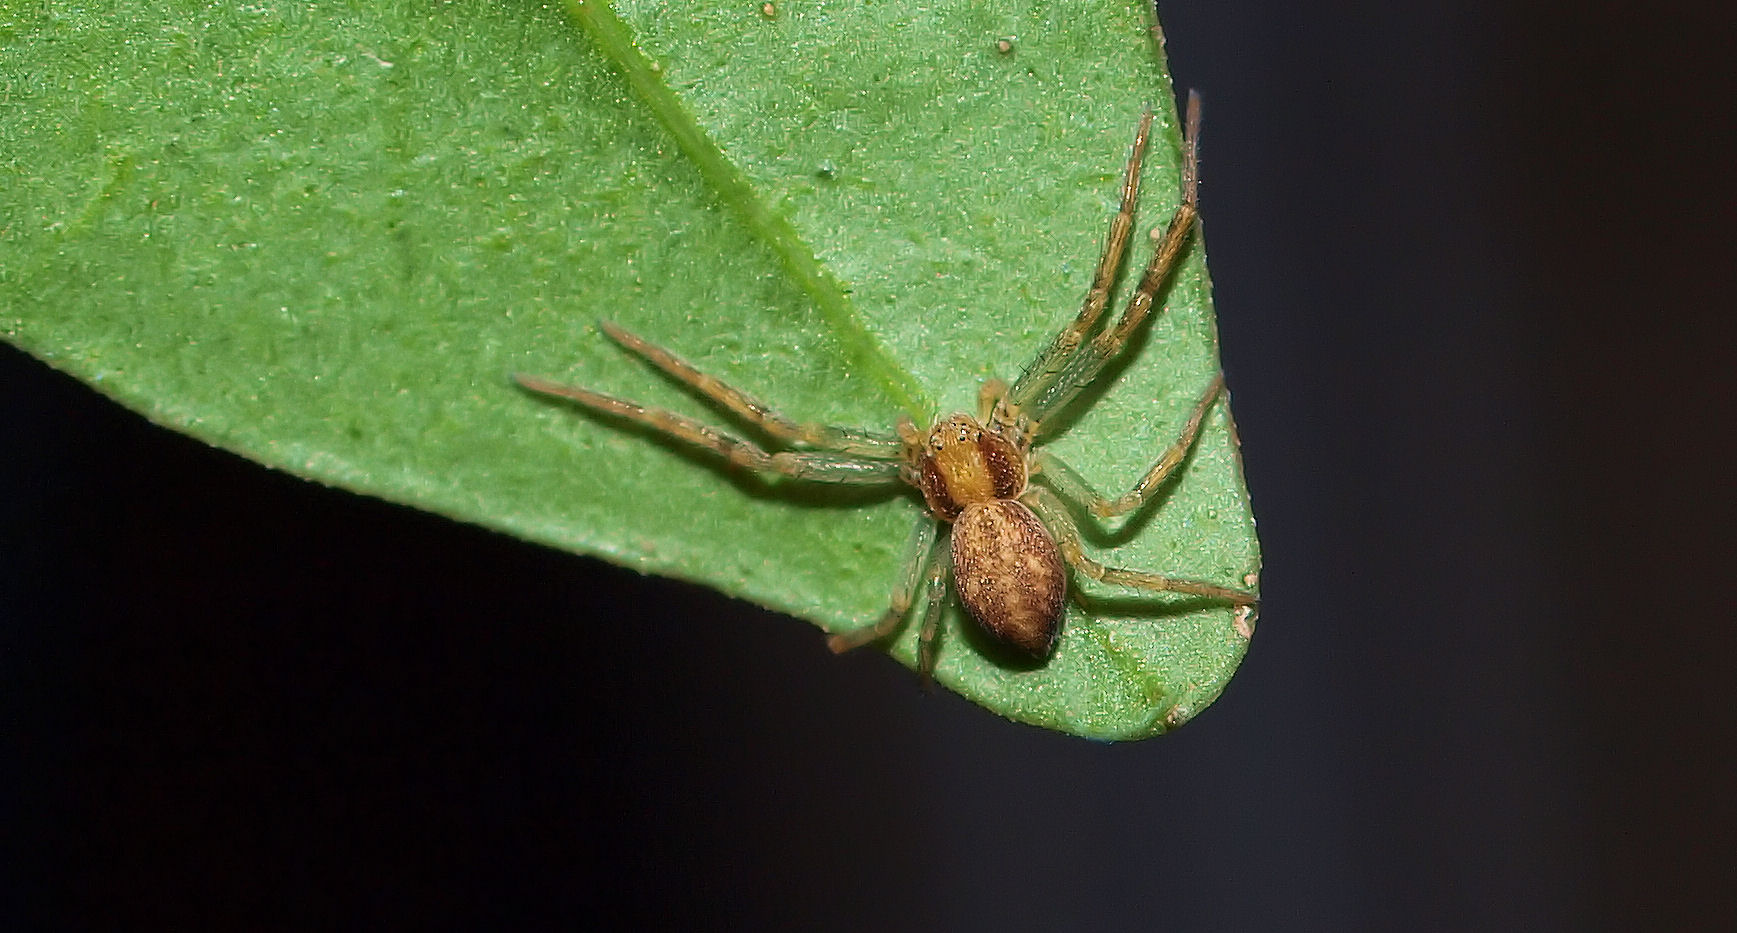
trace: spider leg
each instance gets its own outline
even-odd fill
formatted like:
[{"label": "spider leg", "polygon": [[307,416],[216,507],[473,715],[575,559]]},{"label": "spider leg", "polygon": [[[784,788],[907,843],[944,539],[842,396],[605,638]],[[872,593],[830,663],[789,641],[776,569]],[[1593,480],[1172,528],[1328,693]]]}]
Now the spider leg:
[{"label": "spider leg", "polygon": [[1059,376],[1049,381],[1024,410],[1024,415],[1038,422],[1068,404],[1082,390],[1093,382],[1107,363],[1119,354],[1132,334],[1149,315],[1157,295],[1168,280],[1189,239],[1198,218],[1198,155],[1200,104],[1198,93],[1191,92],[1188,99],[1185,129],[1182,187],[1183,198],[1173,214],[1135,291],[1118,323],[1100,333],[1082,350],[1066,362]]},{"label": "spider leg", "polygon": [[937,527],[935,521],[925,514],[913,530],[906,545],[903,567],[888,608],[875,624],[844,632],[831,634],[826,644],[835,653],[843,653],[889,636],[899,628],[908,614],[926,561],[933,560],[944,560],[945,555],[935,553]]},{"label": "spider leg", "polygon": [[1015,407],[1024,406],[1050,385],[1094,328],[1107,304],[1133,228],[1134,214],[1140,182],[1140,172],[1154,114],[1149,109],[1143,114],[1124,173],[1120,207],[1113,219],[1095,275],[1078,316],[1052,338],[1051,342],[1024,370],[1005,396],[1007,403]]},{"label": "spider leg", "polygon": [[935,639],[946,603],[952,563],[950,550],[937,546],[931,558],[926,597],[927,601],[923,625],[919,635],[919,667],[925,686],[932,684],[935,665]]},{"label": "spider leg", "polygon": [[1171,446],[1134,485],[1129,492],[1115,499],[1107,499],[1097,494],[1082,476],[1053,454],[1040,450],[1033,454],[1036,474],[1046,478],[1051,486],[1064,497],[1086,506],[1093,515],[1099,518],[1110,518],[1135,510],[1145,503],[1184,460],[1196,441],[1206,415],[1224,390],[1224,376],[1218,373],[1198,400],[1181,432]]},{"label": "spider leg", "polygon": [[1258,605],[1258,597],[1248,592],[1203,581],[1168,576],[1155,573],[1106,566],[1085,554],[1080,544],[1078,531],[1064,504],[1049,489],[1034,486],[1020,499],[1035,510],[1054,536],[1064,559],[1074,569],[1097,581],[1146,590],[1182,593],[1224,600],[1236,606]]},{"label": "spider leg", "polygon": [[894,438],[856,429],[792,421],[761,401],[715,377],[705,374],[674,354],[627,331],[610,322],[604,321],[599,324],[606,334],[621,346],[672,377],[726,408],[743,420],[758,427],[778,440],[854,455],[890,459],[900,456],[900,442]]},{"label": "spider leg", "polygon": [[593,411],[635,422],[664,435],[714,452],[736,465],[756,471],[780,474],[804,481],[854,485],[890,484],[899,480],[901,466],[898,461],[869,459],[842,454],[814,452],[785,452],[771,453],[744,439],[666,410],[646,408],[638,404],[578,387],[562,385],[534,376],[515,374],[513,378],[526,390],[573,401]]}]

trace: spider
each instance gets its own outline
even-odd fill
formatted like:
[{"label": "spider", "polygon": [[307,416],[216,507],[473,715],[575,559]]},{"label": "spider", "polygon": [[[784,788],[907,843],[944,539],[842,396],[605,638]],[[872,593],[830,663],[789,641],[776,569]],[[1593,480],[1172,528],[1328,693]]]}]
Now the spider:
[{"label": "spider", "polygon": [[1151,311],[1197,221],[1199,97],[1191,92],[1186,115],[1181,204],[1176,208],[1128,305],[1115,325],[1098,330],[1132,232],[1142,163],[1154,117],[1148,109],[1139,123],[1104,250],[1080,311],[1023,370],[1011,385],[994,378],[980,386],[976,416],[959,412],[939,419],[926,431],[902,417],[891,434],[793,421],[749,394],[699,371],[676,355],[606,321],[600,326],[617,344],[791,449],[772,452],[744,438],[671,412],[523,374],[513,377],[526,390],[565,399],[710,451],[739,467],[819,483],[862,485],[906,484],[921,492],[927,511],[913,533],[888,607],[876,623],[829,635],[829,648],[839,653],[886,638],[902,628],[921,586],[927,603],[919,639],[919,671],[928,680],[935,667],[935,639],[950,582],[966,612],[994,639],[1041,663],[1054,651],[1068,593],[1069,568],[1097,581],[1145,590],[1185,593],[1253,608],[1256,595],[1214,583],[1104,565],[1085,554],[1064,498],[1083,505],[1097,518],[1128,514],[1149,500],[1187,457],[1209,411],[1225,390],[1222,372],[1209,381],[1173,444],[1124,495],[1109,500],[1095,493],[1080,474],[1049,452],[1034,448],[1049,417],[1064,408],[1116,358]]}]

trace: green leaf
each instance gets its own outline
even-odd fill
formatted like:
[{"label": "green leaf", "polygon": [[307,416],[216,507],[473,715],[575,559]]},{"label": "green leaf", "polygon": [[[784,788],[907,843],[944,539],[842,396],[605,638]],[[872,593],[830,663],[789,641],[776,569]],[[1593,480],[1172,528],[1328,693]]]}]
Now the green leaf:
[{"label": "green leaf", "polygon": [[[5,4],[0,31],[0,333],[156,421],[275,467],[658,574],[696,580],[839,631],[869,623],[885,606],[919,502],[907,493],[866,494],[741,476],[704,455],[527,395],[506,377],[531,371],[721,423],[721,415],[608,344],[594,322],[611,318],[802,419],[886,429],[901,415],[971,408],[982,379],[1011,376],[1074,311],[1089,282],[1140,108],[1154,105],[1160,127],[1147,162],[1142,226],[1160,224],[1175,202],[1178,137],[1172,95],[1139,0],[837,4],[786,0],[768,17],[758,3],[472,4],[297,2],[120,4]],[[1015,720],[1106,739],[1147,736],[1185,721],[1219,694],[1247,647],[1246,629],[1226,606],[1085,587],[1089,606],[1071,608],[1058,654],[1043,667],[1008,665],[952,611],[944,621],[938,680]],[[1052,446],[1103,490],[1123,491],[1169,443],[1217,364],[1208,283],[1198,243],[1136,351],[1074,415]],[[1087,537],[1110,563],[1238,584],[1259,566],[1252,519],[1223,405],[1173,488],[1126,524]],[[912,664],[915,625],[888,649]],[[1138,236],[1129,264],[1142,265],[1150,247]]]}]

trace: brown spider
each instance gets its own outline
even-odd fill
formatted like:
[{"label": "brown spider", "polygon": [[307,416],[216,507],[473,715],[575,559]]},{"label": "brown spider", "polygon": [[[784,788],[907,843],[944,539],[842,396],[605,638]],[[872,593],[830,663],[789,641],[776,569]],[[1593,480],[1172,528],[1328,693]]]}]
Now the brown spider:
[{"label": "brown spider", "polygon": [[513,377],[527,390],[571,400],[597,412],[636,422],[668,436],[714,451],[738,466],[815,482],[860,485],[906,483],[921,491],[930,517],[952,526],[948,538],[937,537],[937,522],[925,516],[914,531],[889,607],[876,624],[829,636],[829,646],[838,653],[884,638],[899,629],[910,609],[926,564],[927,607],[919,640],[919,666],[926,678],[934,669],[934,642],[950,574],[963,607],[991,636],[1038,661],[1054,649],[1067,594],[1068,565],[1096,581],[1156,591],[1188,593],[1252,608],[1255,594],[1207,582],[1105,566],[1083,553],[1076,528],[1062,497],[1084,504],[1100,519],[1125,514],[1143,505],[1188,455],[1207,413],[1225,389],[1222,373],[1210,380],[1174,443],[1126,494],[1111,500],[1097,495],[1079,474],[1047,451],[1032,449],[1047,417],[1068,405],[1119,354],[1148,314],[1193,231],[1197,215],[1198,96],[1189,94],[1182,185],[1183,195],[1121,320],[1095,335],[1129,239],[1152,114],[1144,113],[1124,173],[1121,204],[1081,311],[1023,371],[1011,387],[997,378],[981,385],[977,417],[959,412],[941,419],[925,432],[901,417],[894,435],[791,421],[760,401],[609,322],[600,325],[616,343],[783,443],[810,449],[777,452],[677,414],[523,374]]}]

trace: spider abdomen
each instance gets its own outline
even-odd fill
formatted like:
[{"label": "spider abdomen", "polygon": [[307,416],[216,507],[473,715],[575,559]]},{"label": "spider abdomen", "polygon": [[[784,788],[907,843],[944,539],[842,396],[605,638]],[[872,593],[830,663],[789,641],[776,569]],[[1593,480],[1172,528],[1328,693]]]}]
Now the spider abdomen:
[{"label": "spider abdomen", "polygon": [[1067,593],[1067,568],[1054,539],[1032,510],[1014,499],[997,499],[966,506],[952,525],[951,552],[955,585],[964,608],[985,630],[999,640],[1038,660],[1048,657],[1056,642]]}]

